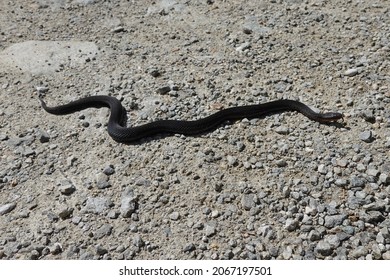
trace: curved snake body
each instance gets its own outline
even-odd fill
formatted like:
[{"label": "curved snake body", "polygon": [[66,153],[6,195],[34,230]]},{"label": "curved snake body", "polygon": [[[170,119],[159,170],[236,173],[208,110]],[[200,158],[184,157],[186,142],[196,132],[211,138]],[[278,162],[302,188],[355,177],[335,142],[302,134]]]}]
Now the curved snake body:
[{"label": "curved snake body", "polygon": [[190,121],[176,120],[160,120],[134,127],[126,127],[126,111],[119,100],[114,97],[108,96],[89,96],[66,104],[55,107],[48,107],[40,96],[41,104],[44,110],[51,114],[60,115],[68,114],[88,108],[93,107],[97,108],[108,107],[111,111],[108,123],[108,133],[116,142],[129,143],[134,142],[144,138],[166,133],[171,134],[198,135],[215,129],[227,121],[233,121],[245,118],[249,119],[262,117],[269,114],[286,111],[296,111],[317,122],[326,123],[335,122],[344,116],[340,113],[335,112],[321,113],[316,113],[303,103],[292,100],[283,99],[261,104],[233,107],[221,110],[204,118]]}]

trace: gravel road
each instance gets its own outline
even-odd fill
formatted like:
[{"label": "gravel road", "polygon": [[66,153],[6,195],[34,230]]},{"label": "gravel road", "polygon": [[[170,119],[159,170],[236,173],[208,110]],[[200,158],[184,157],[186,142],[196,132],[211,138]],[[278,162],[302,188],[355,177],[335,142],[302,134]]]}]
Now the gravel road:
[{"label": "gravel road", "polygon": [[[14,0],[0,3],[0,259],[390,259],[390,7],[388,1],[294,0],[255,1],[177,0],[133,1],[73,0]],[[84,96],[99,94],[116,96],[128,110],[128,125],[138,125],[159,119],[197,119],[228,107],[260,103],[282,98],[299,100],[319,111],[338,111],[344,114],[344,122],[337,125],[325,125],[314,122],[300,114],[289,112],[226,124],[214,131],[197,137],[177,135],[147,139],[131,145],[118,144],[109,137],[106,130],[109,113],[107,109],[89,109],[65,116],[49,115],[40,106],[37,94],[45,94],[45,101],[52,106],[66,103]]]}]

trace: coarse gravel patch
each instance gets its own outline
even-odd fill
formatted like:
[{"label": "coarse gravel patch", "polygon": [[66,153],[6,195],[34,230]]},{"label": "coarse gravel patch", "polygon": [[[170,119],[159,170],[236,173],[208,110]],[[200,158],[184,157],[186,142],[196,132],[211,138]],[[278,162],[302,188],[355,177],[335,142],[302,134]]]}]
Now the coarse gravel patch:
[{"label": "coarse gravel patch", "polygon": [[[390,41],[390,11],[386,1],[300,1],[186,1],[182,0],[134,1],[72,0],[50,1],[0,1],[0,167],[0,259],[351,259],[390,259],[390,160]],[[160,119],[199,119],[224,108],[260,103],[282,98],[299,100],[319,111],[339,111],[345,115],[342,123],[331,125],[318,124],[297,113],[289,112],[226,124],[212,132],[196,137],[177,135],[145,139],[132,145],[118,144],[109,137],[106,130],[109,113],[107,109],[89,109],[65,116],[48,115],[40,106],[37,94],[43,94],[49,106],[63,104],[81,97],[98,94],[116,96],[128,110],[128,125],[134,126]]]}]

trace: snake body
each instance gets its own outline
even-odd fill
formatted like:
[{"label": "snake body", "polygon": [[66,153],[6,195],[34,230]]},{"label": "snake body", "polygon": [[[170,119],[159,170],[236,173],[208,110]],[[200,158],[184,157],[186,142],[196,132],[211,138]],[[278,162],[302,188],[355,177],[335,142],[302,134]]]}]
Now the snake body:
[{"label": "snake body", "polygon": [[39,97],[43,108],[46,112],[56,115],[63,115],[73,113],[87,108],[94,107],[96,108],[107,107],[111,110],[107,129],[109,134],[115,141],[123,143],[131,143],[147,137],[151,137],[160,134],[171,134],[198,135],[215,129],[227,121],[233,121],[245,118],[249,119],[262,117],[269,114],[286,111],[296,111],[301,113],[310,119],[322,123],[328,123],[336,121],[344,117],[341,113],[333,112],[321,113],[317,113],[301,102],[285,99],[278,100],[260,104],[234,107],[221,110],[204,118],[190,121],[176,120],[160,120],[134,127],[126,127],[126,111],[119,100],[114,97],[101,95],[99,96],[90,96],[62,105],[55,107],[48,107],[41,97]]}]

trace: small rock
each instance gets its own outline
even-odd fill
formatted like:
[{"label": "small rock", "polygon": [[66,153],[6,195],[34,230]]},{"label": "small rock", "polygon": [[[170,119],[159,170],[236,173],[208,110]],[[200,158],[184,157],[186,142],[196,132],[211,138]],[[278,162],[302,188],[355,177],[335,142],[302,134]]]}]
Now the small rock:
[{"label": "small rock", "polygon": [[368,168],[366,172],[367,174],[367,175],[377,178],[379,177],[380,173],[380,171],[376,169],[369,168],[369,170]]},{"label": "small rock", "polygon": [[318,169],[317,169],[320,174],[324,174],[324,176],[327,172],[327,169],[325,165],[324,164],[320,164],[318,167]]},{"label": "small rock", "polygon": [[37,93],[41,94],[45,93],[49,91],[49,88],[44,86],[37,86],[36,89]]},{"label": "small rock", "polygon": [[355,188],[361,188],[365,186],[365,181],[361,178],[354,176],[351,178],[351,182],[350,182],[352,187]]},{"label": "small rock", "polygon": [[96,187],[99,189],[103,189],[107,188],[111,186],[111,183],[109,182],[109,178],[106,174],[102,173],[99,173],[96,177]]},{"label": "small rock", "polygon": [[325,216],[325,219],[324,226],[328,228],[332,228],[338,225],[341,225],[342,223],[347,217],[345,214],[342,214],[338,215],[329,215]]},{"label": "small rock", "polygon": [[276,161],[276,165],[279,167],[286,167],[287,166],[287,162],[283,159],[280,159]]},{"label": "small rock", "polygon": [[184,246],[183,251],[184,252],[189,252],[195,250],[195,245],[192,243],[188,243]]},{"label": "small rock", "polygon": [[336,249],[340,244],[340,240],[338,236],[336,235],[327,235],[326,237],[325,235],[324,241],[328,242],[330,245],[332,249]]},{"label": "small rock", "polygon": [[360,257],[366,256],[368,253],[368,249],[364,246],[361,246],[357,247],[358,248],[352,250],[350,254],[353,260],[354,259],[358,259]]},{"label": "small rock", "polygon": [[390,260],[390,251],[386,251],[386,252],[382,254],[383,261],[384,260]]},{"label": "small rock", "polygon": [[284,126],[278,126],[277,128],[276,126],[275,132],[282,135],[286,135],[290,133],[290,131],[288,127]]},{"label": "small rock", "polygon": [[72,182],[68,180],[63,180],[65,181],[62,181],[60,186],[59,187],[59,191],[62,193],[60,194],[68,195],[72,194],[76,189]]},{"label": "small rock", "polygon": [[250,48],[250,43],[246,42],[240,45],[240,46],[236,48],[236,51],[242,52],[243,51]]},{"label": "small rock", "polygon": [[134,238],[133,239],[133,245],[139,248],[143,246],[144,246],[145,243],[144,242],[140,235],[136,234]]},{"label": "small rock", "polygon": [[156,78],[157,77],[161,76],[161,72],[156,68],[152,68],[148,71],[150,75]]},{"label": "small rock", "polygon": [[109,207],[111,203],[110,200],[104,197],[88,197],[86,203],[85,207],[82,210],[83,213],[91,213],[100,214]]},{"label": "small rock", "polygon": [[347,76],[351,77],[356,75],[357,73],[358,75],[358,69],[354,68],[352,68],[347,70],[344,72],[345,77],[346,76]]},{"label": "small rock", "polygon": [[322,237],[321,233],[319,231],[315,230],[311,230],[308,236],[309,240],[312,241],[317,241],[321,239]]},{"label": "small rock", "polygon": [[115,171],[114,166],[110,164],[110,165],[107,166],[103,169],[103,173],[108,176],[109,176],[115,173]]},{"label": "small rock", "polygon": [[213,236],[216,232],[216,230],[215,225],[211,224],[206,224],[205,227],[205,234],[208,238],[209,237]]},{"label": "small rock", "polygon": [[94,235],[95,238],[100,239],[104,237],[105,236],[109,236],[111,234],[113,227],[113,226],[108,224],[104,224],[97,230],[96,231]]},{"label": "small rock", "polygon": [[169,215],[169,218],[172,220],[177,220],[181,217],[180,216],[179,212],[175,212],[177,211],[173,212]]},{"label": "small rock", "polygon": [[123,217],[128,218],[134,213],[137,207],[137,202],[132,189],[128,187],[123,193],[122,195],[120,211]]},{"label": "small rock", "polygon": [[6,214],[10,212],[16,207],[16,203],[12,202],[13,203],[3,204],[5,205],[0,205],[0,215],[2,215]]},{"label": "small rock", "polygon": [[229,166],[233,166],[237,165],[237,161],[238,162],[236,157],[228,155],[227,158],[228,164]]},{"label": "small rock", "polygon": [[49,247],[49,250],[51,254],[56,255],[62,252],[62,245],[59,243],[54,243],[53,245]]},{"label": "small rock", "polygon": [[161,87],[157,89],[157,93],[161,94],[162,95],[163,95],[171,91],[171,87],[169,86],[165,86]]},{"label": "small rock", "polygon": [[299,225],[299,222],[296,220],[289,218],[288,218],[285,223],[285,228],[289,231],[293,231],[297,229]]},{"label": "small rock", "polygon": [[347,185],[348,183],[348,181],[346,179],[342,178],[338,178],[337,180],[336,178],[335,184],[336,186],[343,187]]},{"label": "small rock", "polygon": [[73,212],[74,209],[71,207],[67,207],[63,209],[58,213],[58,216],[62,219],[66,219],[70,217]]},{"label": "small rock", "polygon": [[242,196],[241,203],[242,207],[247,211],[256,206],[256,204],[257,198],[255,194],[245,194]]},{"label": "small rock", "polygon": [[374,141],[374,139],[372,133],[372,132],[370,129],[369,131],[365,131],[360,134],[360,140],[365,141],[363,142],[370,143]]},{"label": "small rock", "polygon": [[331,245],[327,242],[323,240],[319,241],[315,249],[316,251],[317,252],[323,256],[327,256],[331,255],[333,251]]},{"label": "small rock", "polygon": [[125,30],[123,26],[119,26],[115,27],[112,31],[114,33],[124,32]]},{"label": "small rock", "polygon": [[101,256],[102,255],[106,254],[107,252],[108,254],[108,250],[101,246],[102,245],[98,245],[94,248],[96,248],[96,253]]},{"label": "small rock", "polygon": [[379,211],[369,211],[365,213],[360,215],[361,220],[364,222],[372,224],[376,224],[381,222],[385,220],[385,218],[381,212]]},{"label": "small rock", "polygon": [[39,130],[38,134],[38,138],[40,142],[40,143],[44,143],[49,142],[50,138],[50,135],[45,131]]}]

